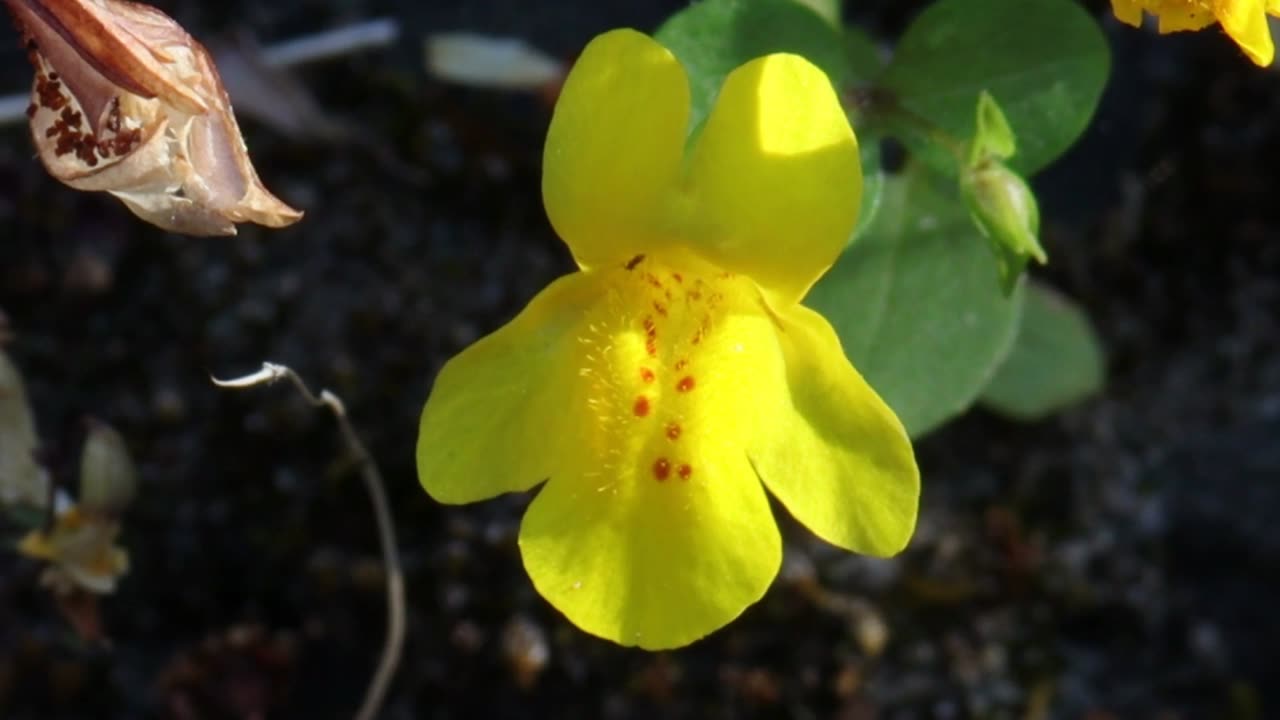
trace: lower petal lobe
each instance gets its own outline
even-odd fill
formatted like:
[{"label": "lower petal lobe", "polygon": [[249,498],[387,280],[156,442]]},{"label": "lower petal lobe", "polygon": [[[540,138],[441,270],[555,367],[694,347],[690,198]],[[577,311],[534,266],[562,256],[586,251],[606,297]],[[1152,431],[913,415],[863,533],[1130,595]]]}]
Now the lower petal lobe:
[{"label": "lower petal lobe", "polygon": [[762,400],[765,417],[746,452],[765,485],[799,521],[824,540],[848,550],[885,557],[902,551],[914,531],[919,495],[919,476],[910,442],[898,418],[849,363],[831,326],[822,316],[800,305],[778,312],[780,327],[777,337],[785,362],[785,377],[778,377],[777,390]]},{"label": "lower petal lobe", "polygon": [[683,646],[725,625],[762,596],[777,573],[781,559],[781,540],[764,491],[740,450],[735,447],[724,452],[704,452],[698,457],[699,471],[688,480],[678,480],[674,473],[664,482],[639,474],[604,484],[577,476],[558,477],[546,485],[534,500],[523,520],[519,541],[525,566],[538,591],[570,620],[589,633],[623,644],[655,650]]},{"label": "lower petal lobe", "polygon": [[579,404],[578,368],[573,364],[585,309],[599,299],[602,290],[589,273],[574,273],[550,284],[510,323],[464,350],[442,367],[422,414],[417,449],[417,465],[421,484],[434,499],[447,503],[464,503],[488,498],[507,492],[526,490],[551,476],[571,439],[580,432],[581,414],[565,411]]}]

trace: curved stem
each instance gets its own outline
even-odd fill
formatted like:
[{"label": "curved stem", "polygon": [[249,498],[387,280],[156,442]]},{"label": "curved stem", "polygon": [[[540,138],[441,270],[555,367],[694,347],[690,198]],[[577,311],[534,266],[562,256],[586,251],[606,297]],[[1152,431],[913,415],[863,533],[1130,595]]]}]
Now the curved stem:
[{"label": "curved stem", "polygon": [[395,537],[395,529],[381,474],[374,460],[351,424],[341,399],[326,389],[317,396],[294,371],[286,366],[268,362],[256,373],[225,381],[211,378],[216,386],[239,389],[288,380],[309,403],[316,407],[327,407],[336,418],[341,436],[357,463],[374,511],[385,568],[388,623],[382,654],[356,716],[356,720],[374,720],[382,706],[402,654],[406,625],[404,578]]}]

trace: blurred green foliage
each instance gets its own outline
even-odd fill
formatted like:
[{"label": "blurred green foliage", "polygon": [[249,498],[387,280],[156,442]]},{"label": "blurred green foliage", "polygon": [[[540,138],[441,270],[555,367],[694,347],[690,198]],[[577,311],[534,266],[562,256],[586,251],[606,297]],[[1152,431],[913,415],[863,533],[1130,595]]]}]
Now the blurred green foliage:
[{"label": "blurred green foliage", "polygon": [[1011,417],[1028,420],[1039,419],[1092,393],[1103,382],[1104,362],[1099,341],[1086,316],[1076,305],[1046,286],[1031,282],[1027,288],[1018,335],[1012,349],[981,396],[981,404]]}]

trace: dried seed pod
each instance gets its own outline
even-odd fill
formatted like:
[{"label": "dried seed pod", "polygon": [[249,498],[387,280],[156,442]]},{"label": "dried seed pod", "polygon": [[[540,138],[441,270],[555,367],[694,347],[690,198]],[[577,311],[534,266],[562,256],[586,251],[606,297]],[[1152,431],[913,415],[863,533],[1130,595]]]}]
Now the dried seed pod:
[{"label": "dried seed pod", "polygon": [[121,0],[4,0],[19,25],[36,72],[29,115],[33,139],[43,164],[54,177],[76,189],[111,192],[141,218],[166,230],[195,235],[234,235],[236,222],[252,222],[276,228],[296,222],[302,214],[279,200],[263,187],[251,163],[225,91],[209,53],[168,16],[148,6]]}]

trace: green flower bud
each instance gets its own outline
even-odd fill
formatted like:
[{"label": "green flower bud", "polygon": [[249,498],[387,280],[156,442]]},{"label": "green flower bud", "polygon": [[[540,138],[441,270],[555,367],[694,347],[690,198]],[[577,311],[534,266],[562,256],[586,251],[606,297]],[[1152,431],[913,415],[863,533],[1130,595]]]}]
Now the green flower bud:
[{"label": "green flower bud", "polygon": [[976,224],[989,242],[996,257],[1001,284],[1006,294],[1011,292],[1028,259],[1033,258],[1040,264],[1047,263],[1047,257],[1039,241],[1039,213],[1036,198],[1023,178],[999,161],[992,158],[968,168],[962,173],[960,183],[962,195]]},{"label": "green flower bud", "polygon": [[1043,265],[1048,260],[1039,242],[1039,213],[1035,196],[1023,178],[1007,166],[1004,161],[1016,154],[1016,136],[994,97],[984,90],[979,96],[975,118],[975,133],[968,146],[968,159],[960,174],[960,189],[974,222],[988,240],[995,255],[1002,288],[1006,294],[1011,293],[1030,256]]}]

